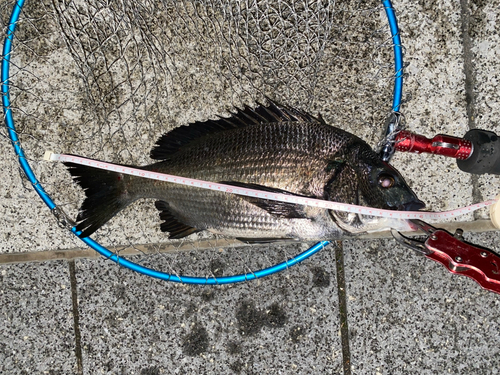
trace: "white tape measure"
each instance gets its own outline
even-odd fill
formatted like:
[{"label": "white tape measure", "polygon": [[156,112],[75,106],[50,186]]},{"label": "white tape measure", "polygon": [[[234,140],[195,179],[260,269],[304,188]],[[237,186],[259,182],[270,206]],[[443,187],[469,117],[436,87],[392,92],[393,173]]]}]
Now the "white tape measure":
[{"label": "white tape measure", "polygon": [[297,204],[323,208],[331,210],[355,213],[372,216],[401,219],[445,219],[460,216],[488,206],[493,205],[491,212],[495,212],[496,224],[492,215],[493,224],[500,229],[500,218],[496,216],[500,216],[500,209],[497,209],[498,203],[498,198],[490,200],[454,210],[439,212],[401,211],[387,210],[355,205],[341,203],[324,200],[263,191],[189,178],[176,176],[119,165],[94,160],[72,155],[56,154],[50,151],[45,151],[44,160],[68,162],[135,176],[195,187],[270,200]]}]

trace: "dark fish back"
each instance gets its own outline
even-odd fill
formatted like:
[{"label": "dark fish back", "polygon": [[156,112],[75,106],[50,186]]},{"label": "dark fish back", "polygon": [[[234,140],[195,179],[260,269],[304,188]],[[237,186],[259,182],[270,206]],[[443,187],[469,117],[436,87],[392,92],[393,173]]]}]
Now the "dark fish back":
[{"label": "dark fish back", "polygon": [[[293,193],[318,195],[319,189],[323,187],[329,171],[324,170],[328,161],[341,151],[348,149],[350,144],[363,141],[349,133],[325,124],[322,120],[296,110],[278,106],[273,103],[268,107],[259,106],[254,110],[247,108],[239,111],[229,118],[196,123],[186,127],[177,128],[161,137],[151,152],[152,158],[165,160],[150,167],[166,173],[212,181],[233,181],[258,184],[287,190]],[[314,185],[317,191],[308,190],[307,185]]]},{"label": "dark fish back", "polygon": [[[170,160],[174,154],[186,148],[196,147],[207,138],[219,138],[222,132],[233,135],[240,133],[235,130],[251,128],[253,132],[244,131],[238,138],[247,137],[244,141],[262,141],[261,136],[265,137],[264,141],[268,140],[272,132],[280,137],[284,136],[288,130],[268,125],[289,124],[300,125],[303,129],[295,134],[291,134],[286,141],[281,138],[274,139],[274,144],[264,143],[267,147],[277,146],[291,140],[292,144],[297,144],[297,140],[301,145],[308,139],[304,131],[312,131],[315,127],[317,132],[314,136],[321,138],[328,137],[328,141],[337,140],[337,149],[346,141],[352,139],[353,135],[325,124],[321,117],[317,118],[293,108],[282,106],[271,101],[267,107],[261,105],[254,109],[247,107],[240,109],[230,117],[202,122],[196,122],[187,126],[181,126],[167,133],[160,137],[151,151],[150,155],[153,160]],[[268,134],[260,133],[262,129],[268,129]],[[260,129],[256,131],[252,128],[261,125]],[[327,134],[321,134],[321,130],[327,130]]]}]

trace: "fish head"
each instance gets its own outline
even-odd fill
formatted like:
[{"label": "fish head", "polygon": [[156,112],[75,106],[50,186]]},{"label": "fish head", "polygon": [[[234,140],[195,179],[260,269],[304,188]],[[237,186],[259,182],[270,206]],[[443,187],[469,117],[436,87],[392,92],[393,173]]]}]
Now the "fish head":
[{"label": "fish head", "polygon": [[377,208],[407,211],[418,211],[426,206],[416,195],[412,190],[398,171],[388,163],[383,161],[369,148],[369,150],[360,150],[357,166],[357,176],[359,180],[358,188],[359,192],[360,204]]},{"label": "fish head", "polygon": [[366,165],[360,175],[359,193],[360,197],[360,204],[372,207],[408,211],[418,211],[426,206],[416,195],[408,185],[398,171],[386,162],[381,162],[380,165]]},{"label": "fish head", "polygon": [[342,163],[338,165],[333,177],[325,188],[325,195],[329,200],[383,209],[388,209],[408,211],[418,211],[426,206],[415,194],[398,171],[387,163],[379,159],[378,155],[367,144],[363,143],[352,147],[351,152],[342,158]]}]

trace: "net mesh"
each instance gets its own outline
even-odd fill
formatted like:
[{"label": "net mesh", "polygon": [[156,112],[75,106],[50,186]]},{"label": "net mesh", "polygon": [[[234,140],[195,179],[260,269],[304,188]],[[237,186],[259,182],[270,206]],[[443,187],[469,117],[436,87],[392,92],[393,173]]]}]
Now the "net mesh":
[{"label": "net mesh", "polygon": [[[150,163],[149,151],[159,137],[175,127],[228,114],[234,108],[264,102],[266,97],[323,116],[326,122],[352,132],[374,145],[379,141],[383,125],[391,110],[394,73],[391,36],[383,6],[379,1],[206,0],[202,1],[105,1],[89,0],[69,1],[27,1],[18,23],[11,60],[11,101],[16,128],[27,157],[38,178],[57,205],[74,218],[83,199],[83,192],[73,184],[64,166],[42,161],[45,150],[73,154],[118,163],[141,165]],[[163,253],[162,248],[171,243],[160,230],[158,214],[151,201],[140,201],[120,214],[94,236],[98,241],[117,250],[132,248],[141,253]],[[35,250],[41,249],[47,241],[60,248],[81,246],[77,241],[56,227],[52,219],[33,222],[33,229],[42,240],[32,242]],[[174,242],[174,248],[182,248],[187,240],[195,248],[206,247],[218,256],[233,244],[222,248],[212,241],[220,239],[202,232],[184,241]],[[268,245],[262,259],[272,264],[286,256],[282,247],[275,247],[275,256]],[[45,218],[50,216],[42,201],[32,202],[34,217]],[[2,6],[3,24],[7,25],[13,1],[4,1]],[[248,255],[242,255],[242,263],[249,262]],[[27,199],[23,192],[18,199]]]}]

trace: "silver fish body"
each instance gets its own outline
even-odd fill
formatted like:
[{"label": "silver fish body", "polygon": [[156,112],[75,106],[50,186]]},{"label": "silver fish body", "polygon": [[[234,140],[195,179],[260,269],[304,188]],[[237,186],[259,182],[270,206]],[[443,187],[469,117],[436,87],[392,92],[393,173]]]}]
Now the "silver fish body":
[{"label": "silver fish body", "polygon": [[[159,162],[140,168],[168,174],[264,190],[388,209],[418,209],[424,207],[395,169],[380,160],[367,144],[356,136],[327,124],[303,112],[271,102],[269,106],[240,110],[229,118],[193,124],[175,129],[161,137],[151,152],[151,157]],[[170,238],[181,238],[199,230],[206,230],[251,242],[290,239],[306,240],[337,239],[349,234],[377,230],[396,224],[379,219],[334,212],[324,209],[271,201],[152,180],[69,164],[69,169],[74,178],[85,190],[87,196],[79,215],[77,228],[85,237],[91,234],[122,209],[138,199],[154,198],[162,220],[161,229],[169,234]]]}]

